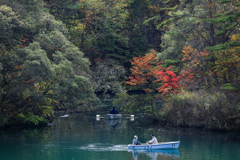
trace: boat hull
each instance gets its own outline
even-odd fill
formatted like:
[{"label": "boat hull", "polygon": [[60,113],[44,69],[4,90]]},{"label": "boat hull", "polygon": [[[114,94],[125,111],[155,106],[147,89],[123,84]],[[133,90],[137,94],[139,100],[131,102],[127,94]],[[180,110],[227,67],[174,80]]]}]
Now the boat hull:
[{"label": "boat hull", "polygon": [[144,149],[142,150],[149,149],[177,149],[179,147],[180,143],[180,141],[176,141],[174,142],[164,142],[156,144],[151,144],[153,145],[149,144],[135,145],[130,144],[128,145],[128,149]]},{"label": "boat hull", "polygon": [[122,118],[122,114],[108,114],[108,119],[117,119]]}]

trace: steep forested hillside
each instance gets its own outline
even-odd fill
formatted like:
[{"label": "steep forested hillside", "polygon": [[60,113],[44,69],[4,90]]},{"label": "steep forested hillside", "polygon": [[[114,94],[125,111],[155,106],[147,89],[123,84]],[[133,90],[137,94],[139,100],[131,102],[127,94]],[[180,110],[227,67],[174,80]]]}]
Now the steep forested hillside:
[{"label": "steep forested hillside", "polygon": [[[234,0],[117,0],[113,1],[103,0],[0,0],[0,57],[0,126],[18,123],[38,124],[47,122],[52,118],[53,110],[59,108],[74,108],[91,109],[92,102],[96,100],[96,96],[103,97],[116,96],[114,104],[120,106],[123,112],[149,114],[156,120],[166,121],[176,125],[191,126],[206,126],[216,128],[234,129],[240,122],[239,98],[240,84],[240,0]],[[132,95],[128,93],[142,93],[145,95]],[[156,101],[161,101],[161,105],[155,105]]]}]

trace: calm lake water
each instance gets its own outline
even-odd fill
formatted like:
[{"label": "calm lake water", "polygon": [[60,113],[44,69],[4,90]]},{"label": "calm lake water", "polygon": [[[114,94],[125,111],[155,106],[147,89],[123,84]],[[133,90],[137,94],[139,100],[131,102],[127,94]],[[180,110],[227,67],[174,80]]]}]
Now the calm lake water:
[{"label": "calm lake water", "polygon": [[[122,120],[114,121],[107,120],[106,116],[101,116],[104,118],[96,119],[95,115],[72,114],[68,113],[70,117],[62,118],[58,115],[53,125],[48,127],[22,129],[14,128],[15,129],[0,130],[0,159],[3,160],[138,160],[211,160],[218,159],[231,160],[240,160],[240,134],[232,132],[203,131],[203,129],[165,128],[155,125],[149,124],[148,120],[144,120],[140,117],[135,117],[133,121],[127,116],[123,116]],[[133,136],[137,134],[140,142],[145,142],[151,139],[151,134],[155,134],[159,142],[174,141],[181,141],[179,148],[175,150],[134,151],[127,149],[127,144],[132,143]]]}]

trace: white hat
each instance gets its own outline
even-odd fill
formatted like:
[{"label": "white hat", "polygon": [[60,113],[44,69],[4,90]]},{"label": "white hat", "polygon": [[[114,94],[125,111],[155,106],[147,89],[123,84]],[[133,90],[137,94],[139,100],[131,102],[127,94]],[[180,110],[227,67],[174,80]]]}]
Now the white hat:
[{"label": "white hat", "polygon": [[134,138],[137,138],[139,136],[135,135]]}]

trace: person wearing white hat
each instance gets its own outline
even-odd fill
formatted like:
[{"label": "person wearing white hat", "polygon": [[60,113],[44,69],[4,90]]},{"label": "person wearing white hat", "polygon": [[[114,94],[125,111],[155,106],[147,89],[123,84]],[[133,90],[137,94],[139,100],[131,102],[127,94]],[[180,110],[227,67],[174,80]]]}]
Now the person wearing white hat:
[{"label": "person wearing white hat", "polygon": [[141,145],[141,143],[137,140],[138,138],[137,134],[136,136],[135,134],[133,141],[133,145]]},{"label": "person wearing white hat", "polygon": [[158,140],[157,139],[154,135],[155,134],[150,135],[152,136],[152,140],[147,141],[146,143],[153,144],[158,144]]}]

